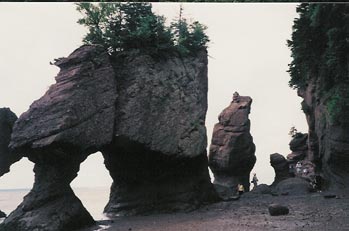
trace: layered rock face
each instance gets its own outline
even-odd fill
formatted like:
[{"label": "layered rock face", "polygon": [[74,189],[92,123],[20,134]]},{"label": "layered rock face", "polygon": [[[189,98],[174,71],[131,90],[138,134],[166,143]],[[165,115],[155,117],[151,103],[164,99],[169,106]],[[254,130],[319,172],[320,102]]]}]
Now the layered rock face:
[{"label": "layered rock face", "polygon": [[72,230],[83,226],[93,224],[93,220],[80,201],[74,194],[69,184],[77,175],[80,163],[90,154],[96,151],[101,147],[111,142],[113,135],[113,130],[116,93],[114,73],[107,54],[99,47],[84,46],[74,51],[68,58],[59,59],[56,63],[61,69],[56,78],[56,84],[52,85],[43,97],[33,103],[28,111],[22,114],[14,125],[10,147],[19,152],[23,151],[34,164],[35,180],[33,188],[16,210],[10,214],[1,227],[5,230],[11,229],[18,230]]},{"label": "layered rock face", "polygon": [[6,173],[10,171],[10,167],[12,164],[20,159],[20,155],[11,152],[8,146],[10,142],[12,130],[14,124],[17,119],[17,116],[8,108],[0,108],[0,177]]},{"label": "layered rock face", "polygon": [[302,109],[306,115],[309,128],[308,133],[308,151],[306,156],[306,160],[314,163],[316,167],[316,173],[320,174],[324,177],[325,189],[341,190],[349,188],[349,100],[349,83],[348,78],[349,68],[348,23],[349,5],[345,4],[302,4],[297,7],[300,16],[294,21],[292,37],[287,44],[291,49],[293,59],[289,66],[289,71],[291,78],[289,82],[290,86],[298,89],[298,95],[304,99],[302,103]]},{"label": "layered rock face", "polygon": [[205,118],[207,107],[207,51],[202,51],[194,58],[185,58],[175,57],[159,61],[148,55],[143,55],[135,51],[126,54],[122,54],[113,61],[116,74],[118,97],[116,103],[117,110],[115,118],[115,136],[112,144],[102,151],[105,158],[105,163],[114,181],[111,190],[110,200],[105,209],[106,213],[128,215],[153,211],[165,211],[190,210],[198,207],[202,202],[211,200],[214,195],[214,190],[210,182],[208,174],[206,148],[207,143],[205,123]]},{"label": "layered rock face", "polygon": [[251,97],[245,96],[236,96],[229,106],[223,110],[219,117],[219,122],[215,125],[212,137],[209,156],[209,164],[214,174],[215,178],[214,184],[218,192],[222,198],[228,198],[235,193],[237,184],[243,184],[245,191],[249,191],[249,187],[250,183],[249,178],[250,173],[256,161],[255,152],[255,146],[250,131],[250,121],[248,117],[252,101]]},{"label": "layered rock face", "polygon": [[72,230],[95,222],[73,192],[69,184],[76,176],[81,162],[94,152],[101,151],[105,159],[105,164],[113,179],[109,201],[104,211],[111,215],[128,215],[164,211],[191,210],[217,198],[209,177],[206,150],[206,139],[205,116],[207,108],[207,54],[204,50],[195,57],[183,58],[174,56],[161,60],[156,60],[150,56],[135,51],[122,53],[112,60],[100,46],[82,46],[68,57],[57,60],[55,64],[61,69],[56,79],[56,84],[52,85],[43,97],[33,103],[28,111],[22,114],[15,124],[10,145],[17,152],[23,152],[35,165],[35,182],[32,190],[17,209],[11,213],[2,225],[0,230]]},{"label": "layered rock face", "polygon": [[287,161],[284,156],[278,153],[275,153],[270,155],[270,163],[273,168],[274,168],[275,174],[274,183],[273,181],[272,186],[276,185],[281,181],[286,179],[290,177],[289,170],[289,165]]},{"label": "layered rock face", "polygon": [[[349,123],[347,119],[336,119],[332,118],[333,110],[338,110],[342,118],[346,118],[349,113],[349,107],[342,107],[334,104],[332,108],[330,106],[333,100],[329,95],[320,94],[320,87],[324,83],[316,82],[316,77],[311,78],[309,83],[305,90],[298,90],[298,95],[304,99],[302,103],[309,127],[308,141],[308,152],[306,158],[308,160],[315,163],[317,167],[316,171],[322,174],[325,179],[325,187],[330,188],[335,190],[338,189],[348,188],[349,184],[349,142]],[[337,88],[340,93],[336,93],[340,95],[348,95],[347,90],[349,86],[343,83],[343,85]]]}]

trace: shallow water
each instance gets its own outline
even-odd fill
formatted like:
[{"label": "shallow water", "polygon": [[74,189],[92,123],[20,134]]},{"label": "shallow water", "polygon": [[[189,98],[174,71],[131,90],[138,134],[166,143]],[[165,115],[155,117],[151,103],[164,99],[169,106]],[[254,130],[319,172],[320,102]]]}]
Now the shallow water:
[{"label": "shallow water", "polygon": [[[103,214],[104,207],[107,203],[109,198],[109,187],[98,187],[96,188],[72,188],[77,196],[82,202],[85,207],[90,213],[95,220],[104,220],[108,218]],[[0,190],[0,209],[8,215],[23,201],[23,197],[31,190],[28,189],[8,189],[4,190]],[[3,221],[0,217],[0,223]]]}]

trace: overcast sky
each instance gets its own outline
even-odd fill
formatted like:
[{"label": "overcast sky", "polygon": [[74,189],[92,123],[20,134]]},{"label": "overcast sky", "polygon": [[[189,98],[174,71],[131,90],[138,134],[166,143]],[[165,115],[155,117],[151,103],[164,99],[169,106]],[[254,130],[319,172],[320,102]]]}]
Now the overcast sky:
[{"label": "overcast sky", "polygon": [[[257,173],[261,183],[272,183],[275,173],[269,163],[269,155],[276,152],[286,155],[290,152],[288,145],[290,139],[288,132],[291,126],[296,126],[299,131],[307,132],[305,117],[300,108],[301,99],[297,96],[296,92],[288,87],[289,76],[286,71],[291,60],[289,50],[286,45],[286,40],[290,38],[293,21],[297,15],[295,10],[296,4],[262,4],[188,3],[184,5],[184,16],[195,19],[208,26],[208,34],[211,40],[209,47],[209,93],[208,98],[209,104],[206,122],[208,133],[208,143],[210,144],[213,126],[217,123],[219,113],[230,104],[233,92],[237,91],[242,95],[250,95],[253,99],[251,114],[251,131],[256,147],[257,162],[253,171]],[[0,3],[0,24],[1,32],[0,41],[0,107],[10,107],[18,116],[27,110],[31,103],[42,96],[54,81],[54,77],[60,71],[57,67],[49,65],[49,62],[58,57],[67,56],[75,49],[81,45],[81,40],[87,29],[76,23],[80,16],[72,3]],[[78,177],[71,183],[75,187],[111,186],[111,179],[103,164],[102,155],[96,154],[90,156],[82,165]],[[33,164],[25,158],[11,167],[11,172],[0,178],[0,189],[9,188],[31,188],[33,181]],[[179,3],[158,3],[153,5],[156,12],[170,19],[179,13]]]}]

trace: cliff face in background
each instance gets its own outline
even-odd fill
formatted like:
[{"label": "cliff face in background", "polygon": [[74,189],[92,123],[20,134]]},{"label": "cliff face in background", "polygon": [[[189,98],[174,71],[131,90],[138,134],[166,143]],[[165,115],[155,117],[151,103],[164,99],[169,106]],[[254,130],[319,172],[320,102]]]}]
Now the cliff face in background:
[{"label": "cliff face in background", "polygon": [[316,172],[321,175],[325,180],[325,188],[336,189],[348,188],[349,184],[349,74],[349,46],[348,42],[349,30],[348,24],[349,4],[301,4],[297,9],[300,15],[299,19],[296,19],[293,29],[292,40],[288,42],[292,52],[293,59],[289,70],[291,75],[290,86],[298,89],[298,95],[304,99],[302,103],[302,109],[306,115],[309,128],[307,140],[307,150],[305,159],[316,163]]},{"label": "cliff face in background", "polygon": [[250,173],[256,161],[255,152],[255,146],[250,131],[250,121],[248,117],[252,101],[251,97],[245,96],[234,96],[233,100],[229,106],[223,110],[219,117],[219,122],[214,127],[210,148],[209,159],[209,165],[214,174],[215,178],[214,185],[221,198],[228,199],[236,193],[237,184],[243,184],[245,191],[249,191],[250,181],[249,179]]},{"label": "cliff face in background", "polygon": [[21,158],[20,155],[11,152],[8,146],[10,142],[12,130],[14,124],[17,119],[17,116],[8,108],[0,108],[0,177],[6,173],[10,171],[10,166]]},{"label": "cliff face in background", "polygon": [[136,50],[120,54],[113,61],[100,46],[83,46],[76,50],[67,58],[61,58],[54,64],[61,68],[55,84],[50,87],[43,97],[33,103],[28,111],[22,114],[14,126],[10,147],[17,152],[24,153],[34,164],[35,180],[33,188],[21,204],[0,226],[0,230],[33,230],[43,228],[47,230],[71,230],[92,224],[94,221],[70,188],[70,182],[76,177],[81,162],[94,152],[101,151],[105,159],[105,164],[113,180],[109,201],[104,211],[110,215],[126,215],[166,211],[189,210],[197,208],[202,204],[216,199],[214,190],[210,182],[206,152],[206,137],[205,118],[207,107],[207,54],[204,49],[194,57],[183,58],[175,56],[170,56],[163,60],[157,60]]},{"label": "cliff face in background", "polygon": [[[315,163],[317,167],[317,172],[323,176],[325,180],[325,185],[323,186],[333,189],[338,189],[347,188],[349,185],[349,123],[348,117],[344,120],[334,120],[331,117],[331,110],[328,105],[331,98],[327,96],[321,96],[318,89],[315,84],[310,83],[306,90],[299,90],[298,93],[304,100],[302,105],[308,108],[305,112],[309,127],[308,136],[308,152],[305,158]],[[339,109],[341,115],[349,115],[349,104],[347,107]],[[340,87],[349,87],[349,85],[343,85]],[[347,92],[343,92],[343,94],[347,94]],[[322,84],[320,81],[318,85]]]}]

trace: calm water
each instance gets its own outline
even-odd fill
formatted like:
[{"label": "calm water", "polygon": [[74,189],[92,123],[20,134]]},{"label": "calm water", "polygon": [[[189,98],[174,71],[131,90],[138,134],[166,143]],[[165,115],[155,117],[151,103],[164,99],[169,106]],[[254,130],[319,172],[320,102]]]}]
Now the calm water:
[{"label": "calm water", "polygon": [[[75,188],[73,189],[78,198],[81,200],[84,206],[89,212],[95,220],[102,220],[107,219],[103,214],[103,210],[108,201],[109,197],[109,188],[99,188]],[[11,190],[0,190],[0,209],[8,215],[23,201],[23,197],[29,192],[29,189],[15,189]],[[0,219],[0,223],[4,220]]]}]

